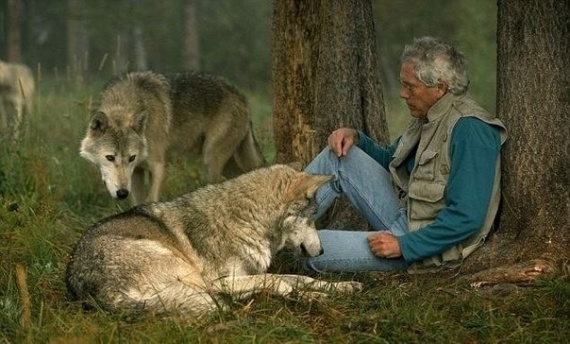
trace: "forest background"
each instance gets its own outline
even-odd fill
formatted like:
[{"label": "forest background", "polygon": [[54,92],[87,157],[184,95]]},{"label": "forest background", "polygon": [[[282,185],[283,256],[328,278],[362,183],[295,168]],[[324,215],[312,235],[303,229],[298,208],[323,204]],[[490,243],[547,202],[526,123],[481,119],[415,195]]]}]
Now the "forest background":
[{"label": "forest background", "polygon": [[[151,69],[160,72],[171,73],[189,69],[199,69],[205,72],[225,77],[239,88],[266,105],[259,111],[270,112],[271,88],[271,26],[272,2],[264,0],[222,1],[194,0],[173,0],[165,2],[150,0],[108,0],[94,1],[72,0],[19,0],[21,36],[20,50],[15,57],[41,74],[43,78],[64,78],[79,83],[97,84],[122,71]],[[434,35],[457,41],[468,57],[471,77],[471,91],[486,109],[494,112],[496,101],[496,5],[494,0],[385,1],[373,0],[373,5],[376,27],[378,57],[391,135],[396,135],[408,120],[407,111],[397,96],[398,89],[399,57],[404,45],[417,36]],[[5,0],[1,17],[0,59],[8,60],[9,37],[6,33],[10,24],[8,4],[14,0]]]}]

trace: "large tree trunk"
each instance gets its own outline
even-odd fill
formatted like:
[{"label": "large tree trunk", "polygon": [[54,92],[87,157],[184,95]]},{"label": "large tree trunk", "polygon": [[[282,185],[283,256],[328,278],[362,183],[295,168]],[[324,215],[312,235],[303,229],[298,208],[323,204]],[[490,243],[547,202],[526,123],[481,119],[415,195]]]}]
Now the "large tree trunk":
[{"label": "large tree trunk", "polygon": [[[277,162],[299,161],[304,165],[310,161],[325,147],[328,136],[334,129],[345,126],[359,129],[380,143],[387,143],[389,139],[379,75],[377,69],[377,57],[374,26],[370,0],[363,1],[325,0],[274,0],[273,29],[273,93],[274,131]],[[322,224],[331,228],[346,229],[362,229],[367,227],[366,223],[348,204],[347,199],[342,199],[336,206],[332,207]]]},{"label": "large tree trunk", "polygon": [[570,53],[570,13],[567,1],[547,0],[520,1],[516,0],[499,0],[498,8],[498,113],[508,128],[510,137],[503,150],[503,194],[499,229],[488,244],[469,261],[468,269],[492,268],[478,275],[477,279],[513,279],[515,275],[518,279],[527,280],[546,272],[556,271],[559,263],[567,264],[570,250],[570,230],[568,222],[569,215],[570,147],[568,117],[570,110],[568,57]]},{"label": "large tree trunk", "polygon": [[284,0],[274,2],[273,25],[273,92],[274,130],[277,162],[300,161],[307,164],[324,146],[331,131],[341,126],[347,126],[360,129],[381,143],[386,143],[388,139],[383,100],[377,67],[374,26],[370,1],[314,0]]}]

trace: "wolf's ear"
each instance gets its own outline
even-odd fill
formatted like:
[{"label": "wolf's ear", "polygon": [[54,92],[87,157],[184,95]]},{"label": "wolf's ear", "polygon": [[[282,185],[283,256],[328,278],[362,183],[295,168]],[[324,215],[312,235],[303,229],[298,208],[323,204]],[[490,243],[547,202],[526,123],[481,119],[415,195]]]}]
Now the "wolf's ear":
[{"label": "wolf's ear", "polygon": [[91,132],[94,136],[99,136],[103,134],[105,134],[104,133],[108,127],[108,118],[106,114],[103,112],[99,111],[93,115],[90,121],[89,127]]},{"label": "wolf's ear", "polygon": [[332,179],[334,177],[331,175],[313,175],[303,172],[299,174],[297,179],[293,182],[290,190],[292,198],[296,199],[303,198],[312,198],[314,195],[317,189]]},{"label": "wolf's ear", "polygon": [[140,134],[144,133],[148,116],[148,112],[149,111],[145,110],[138,113],[135,116],[135,117],[132,128],[135,132]]}]

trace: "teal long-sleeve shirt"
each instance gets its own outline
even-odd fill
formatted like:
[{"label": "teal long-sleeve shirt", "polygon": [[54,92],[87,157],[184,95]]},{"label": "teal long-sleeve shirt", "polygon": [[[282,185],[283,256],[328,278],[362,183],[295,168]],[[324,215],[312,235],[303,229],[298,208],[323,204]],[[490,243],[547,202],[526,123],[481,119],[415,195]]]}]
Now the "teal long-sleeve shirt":
[{"label": "teal long-sleeve shirt", "polygon": [[[439,213],[434,222],[416,231],[408,233],[398,238],[403,258],[409,262],[415,262],[443,252],[449,248],[465,240],[481,228],[485,219],[492,192],[497,158],[500,152],[500,135],[498,129],[474,117],[464,117],[457,122],[451,135],[450,150],[451,167],[448,182],[445,191],[445,206]],[[389,164],[399,141],[398,139],[386,148],[381,147],[364,134],[359,132],[359,147],[388,170]],[[415,154],[410,154],[405,164],[409,173],[413,169],[415,162]]]}]

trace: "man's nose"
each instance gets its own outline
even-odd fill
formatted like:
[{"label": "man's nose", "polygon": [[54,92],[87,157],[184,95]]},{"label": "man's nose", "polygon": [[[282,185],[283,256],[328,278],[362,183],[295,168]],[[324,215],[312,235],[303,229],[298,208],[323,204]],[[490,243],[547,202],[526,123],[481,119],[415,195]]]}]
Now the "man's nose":
[{"label": "man's nose", "polygon": [[399,91],[399,97],[405,99],[409,98],[409,91],[406,87],[402,86],[400,86]]}]

